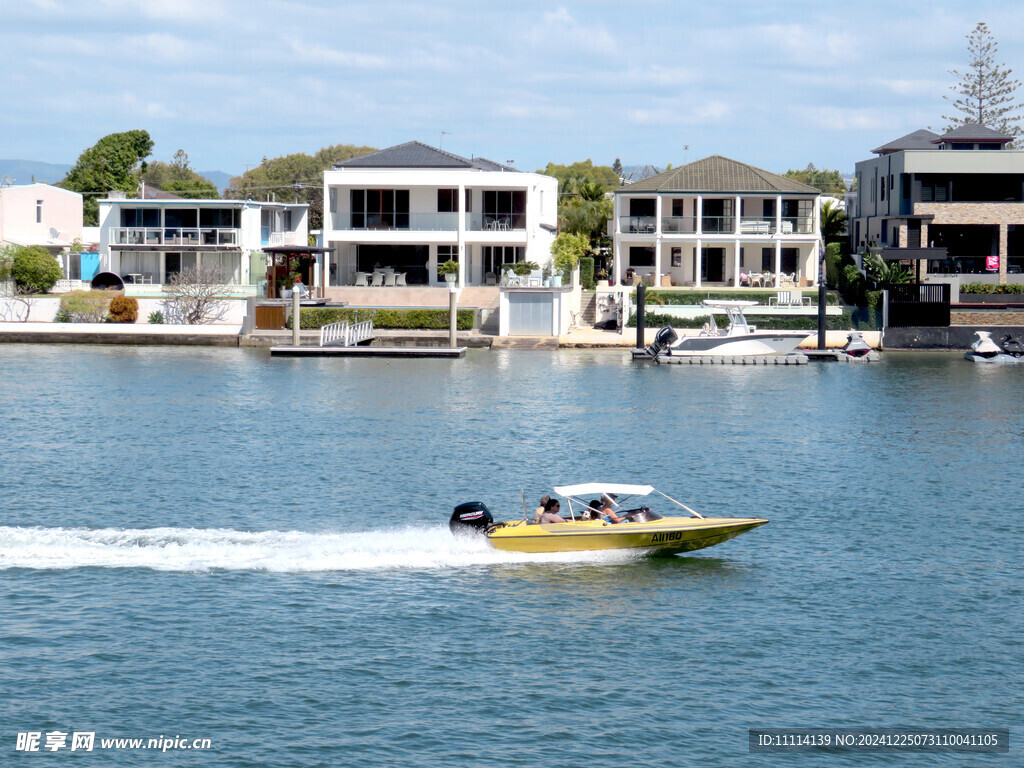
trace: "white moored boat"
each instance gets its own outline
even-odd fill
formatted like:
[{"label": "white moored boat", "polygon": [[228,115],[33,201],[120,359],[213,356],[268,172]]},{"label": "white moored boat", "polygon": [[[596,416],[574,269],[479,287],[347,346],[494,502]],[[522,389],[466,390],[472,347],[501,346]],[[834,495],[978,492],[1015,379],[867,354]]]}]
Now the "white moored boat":
[{"label": "white moored boat", "polygon": [[743,312],[743,308],[757,306],[757,302],[740,300],[704,300],[703,306],[724,311],[730,320],[726,329],[719,329],[712,313],[709,321],[697,336],[680,337],[670,325],[659,330],[654,342],[646,348],[647,354],[655,358],[660,354],[672,356],[745,356],[786,355],[795,350],[799,343],[812,334],[805,331],[763,330],[748,324]]}]

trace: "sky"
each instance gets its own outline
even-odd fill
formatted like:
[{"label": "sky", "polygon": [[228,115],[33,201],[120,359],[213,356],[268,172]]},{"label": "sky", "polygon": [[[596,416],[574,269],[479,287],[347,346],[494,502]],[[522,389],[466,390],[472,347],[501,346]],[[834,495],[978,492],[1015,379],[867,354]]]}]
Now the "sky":
[{"label": "sky", "polygon": [[571,2],[433,0],[429,2],[309,0],[13,0],[0,4],[0,157],[72,164],[81,152],[109,133],[145,128],[156,142],[152,159],[168,161],[180,147],[188,153],[192,168],[240,173],[260,160],[341,143],[385,147],[414,139],[467,157],[482,156],[529,171],[590,158],[596,164],[678,165],[718,153],[778,173],[810,164],[849,173],[874,147],[922,127],[943,130],[952,104],[942,98],[956,80],[948,70],[967,66],[966,35],[984,20],[999,43],[998,59],[1024,79],[1024,3],[959,0],[745,1],[648,0]]}]

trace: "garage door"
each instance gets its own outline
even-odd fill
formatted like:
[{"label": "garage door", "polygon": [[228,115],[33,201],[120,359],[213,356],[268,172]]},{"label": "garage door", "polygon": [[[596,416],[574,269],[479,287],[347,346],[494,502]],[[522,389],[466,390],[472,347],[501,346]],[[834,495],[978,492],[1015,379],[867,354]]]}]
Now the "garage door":
[{"label": "garage door", "polygon": [[509,292],[509,334],[523,336],[552,336],[553,304],[551,292],[541,293],[519,292]]}]

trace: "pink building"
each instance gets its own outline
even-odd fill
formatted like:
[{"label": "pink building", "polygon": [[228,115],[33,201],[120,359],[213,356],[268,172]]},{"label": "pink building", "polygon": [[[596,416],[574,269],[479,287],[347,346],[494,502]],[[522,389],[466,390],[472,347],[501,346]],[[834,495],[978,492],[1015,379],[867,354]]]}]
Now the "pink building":
[{"label": "pink building", "polygon": [[0,245],[41,246],[48,249],[55,255],[71,246],[75,240],[81,240],[83,233],[83,200],[81,194],[46,184],[35,184],[0,187]]}]

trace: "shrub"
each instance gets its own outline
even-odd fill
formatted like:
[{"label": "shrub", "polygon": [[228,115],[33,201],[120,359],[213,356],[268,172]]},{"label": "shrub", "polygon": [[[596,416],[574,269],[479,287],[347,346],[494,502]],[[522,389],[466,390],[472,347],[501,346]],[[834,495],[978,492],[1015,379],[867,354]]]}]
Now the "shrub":
[{"label": "shrub", "polygon": [[62,278],[62,270],[53,255],[43,247],[36,246],[18,248],[15,252],[11,267],[11,276],[18,287],[29,292],[44,293],[50,290],[58,279]]},{"label": "shrub", "polygon": [[97,323],[106,321],[108,306],[113,294],[105,291],[96,291],[80,290],[67,293],[62,296],[60,302],[60,311],[67,313],[67,322],[84,323]]},{"label": "shrub", "polygon": [[53,323],[68,323],[73,322],[72,316],[66,309],[60,309],[56,312]]},{"label": "shrub", "polygon": [[586,256],[581,258],[579,262],[580,268],[580,276],[582,287],[588,290],[593,290],[595,287],[595,274],[594,261],[593,257]]},{"label": "shrub", "polygon": [[1005,284],[1001,285],[997,284],[981,283],[966,283],[961,285],[960,292],[962,294],[1020,294],[1024,293],[1024,284]]},{"label": "shrub", "polygon": [[149,314],[147,319],[149,324],[164,324],[165,321],[163,313],[158,310]]},{"label": "shrub", "polygon": [[[450,321],[448,309],[359,309],[347,308],[301,308],[300,313],[300,328],[304,330],[314,330],[331,323],[346,321],[353,322],[371,320],[375,328],[384,329],[415,329],[448,330]],[[471,309],[458,309],[457,314],[457,330],[472,330],[476,312]],[[291,317],[286,326],[292,328]]]},{"label": "shrub", "polygon": [[127,297],[123,295],[116,295],[110,301],[108,310],[109,312],[109,322],[118,323],[135,323],[138,317],[138,302],[135,298]]}]

